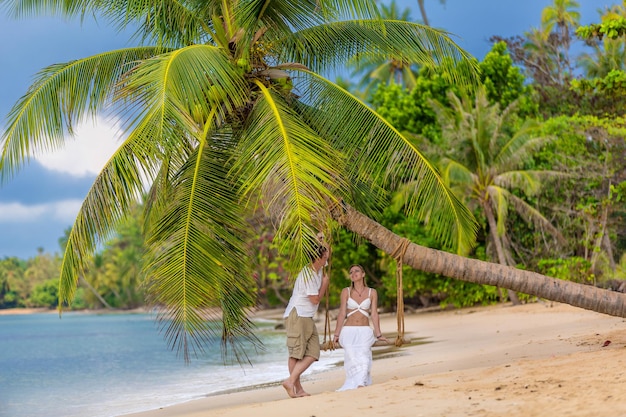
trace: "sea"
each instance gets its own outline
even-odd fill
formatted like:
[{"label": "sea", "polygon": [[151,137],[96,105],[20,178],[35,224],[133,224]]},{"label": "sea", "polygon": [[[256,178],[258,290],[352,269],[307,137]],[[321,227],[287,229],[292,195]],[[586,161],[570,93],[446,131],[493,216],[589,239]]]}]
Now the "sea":
[{"label": "sea", "polygon": [[[284,332],[276,329],[276,322],[271,320],[256,321],[255,333],[265,348],[257,349],[252,343],[244,344],[249,362],[240,363],[232,358],[224,358],[221,352],[219,340],[208,346],[204,355],[187,363],[175,350],[171,350],[159,329],[155,315],[148,313],[87,314],[78,312],[65,312],[60,318],[58,314],[41,313],[18,315],[0,315],[0,417],[113,417],[160,408],[228,391],[278,384],[287,377],[287,352]],[[343,359],[342,351],[322,351],[322,357],[303,376],[326,371],[337,366]]]}]

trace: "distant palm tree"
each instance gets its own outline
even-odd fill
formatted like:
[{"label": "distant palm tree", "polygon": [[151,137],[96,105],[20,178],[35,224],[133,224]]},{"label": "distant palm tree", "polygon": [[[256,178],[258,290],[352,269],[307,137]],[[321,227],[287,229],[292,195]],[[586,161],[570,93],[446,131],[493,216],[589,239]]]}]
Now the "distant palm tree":
[{"label": "distant palm tree", "polygon": [[[359,57],[348,64],[355,69],[350,76],[355,77],[361,77],[357,85],[357,95],[364,99],[368,99],[373,90],[381,83],[387,84],[392,83],[401,85],[409,90],[413,89],[416,83],[418,67],[415,63],[407,60],[367,54]],[[410,9],[406,8],[401,12],[395,0],[392,0],[389,5],[380,4],[381,15],[384,19],[391,20],[411,21]],[[423,22],[426,26],[430,26],[425,9],[424,0],[418,0],[418,4]],[[439,0],[440,4],[445,4],[445,0]]]},{"label": "distant palm tree", "polygon": [[[508,212],[511,208],[527,221],[561,239],[561,233],[538,211],[511,191],[518,190],[528,196],[535,195],[541,188],[543,179],[563,175],[553,171],[536,171],[523,168],[524,163],[532,153],[548,142],[550,138],[535,136],[535,123],[528,122],[511,134],[508,133],[509,125],[515,106],[514,102],[501,111],[498,103],[490,105],[484,88],[479,88],[474,101],[463,100],[453,94],[449,94],[450,108],[433,101],[439,124],[442,126],[443,154],[440,164],[442,176],[448,185],[472,207],[479,209],[487,221],[485,235],[489,237],[498,263],[511,266],[516,265],[507,249],[508,245],[506,222]],[[517,302],[517,297],[512,292],[511,297],[512,301]]]},{"label": "distant palm tree", "polygon": [[581,53],[578,58],[578,63],[583,69],[587,77],[596,78],[600,78],[604,77],[614,70],[626,71],[626,41],[620,38],[616,39],[605,38],[602,42],[602,46],[598,45],[593,46],[594,54],[586,53]]},{"label": "distant palm tree", "polygon": [[[365,53],[356,57],[347,64],[354,69],[350,77],[361,77],[357,85],[357,95],[363,99],[367,100],[378,85],[394,83],[401,85],[410,90],[415,86],[417,75],[417,65],[404,58],[399,58],[391,56],[381,56],[378,54]],[[410,10],[407,8],[401,12],[398,7],[395,0],[388,5],[381,4],[381,17],[387,20],[410,21]]]},{"label": "distant palm tree", "polygon": [[561,58],[557,62],[559,67],[560,81],[563,82],[565,75],[572,76],[572,69],[569,56],[570,47],[573,33],[575,32],[575,28],[579,26],[580,18],[580,13],[577,11],[580,6],[578,2],[574,0],[553,0],[553,4],[543,9],[541,17],[542,28],[545,36],[547,36],[555,30],[560,40],[561,46],[559,49]]},{"label": "distant palm tree", "polygon": [[[425,5],[425,1],[423,0],[417,0],[418,8],[419,8],[422,21],[426,26],[430,26],[429,20],[427,16]],[[447,0],[439,0],[439,4],[445,5],[446,1]],[[395,4],[395,0],[392,0],[392,4]],[[381,7],[385,7],[384,5]]]},{"label": "distant palm tree", "polygon": [[[591,45],[594,50],[594,54],[584,53],[579,55],[578,61],[588,77],[596,77],[600,78],[604,77],[613,70],[626,70],[626,40],[622,37],[615,38],[605,37],[601,40]],[[612,19],[622,18],[626,18],[626,1],[622,1],[622,5],[614,5],[606,9],[601,16],[601,21],[608,21]]]},{"label": "distant palm tree", "polygon": [[[429,20],[428,20],[426,12],[424,0],[418,0],[418,5],[422,19],[423,23],[428,26],[430,26]],[[439,3],[443,5],[445,4],[445,0],[439,0]]]},{"label": "distant palm tree", "polygon": [[[253,208],[261,205],[273,215],[277,230],[274,238],[296,267],[306,264],[314,250],[318,231],[328,229],[331,207],[344,202],[375,214],[384,200],[384,189],[401,174],[408,180],[421,179],[414,190],[411,211],[423,219],[430,218],[434,233],[450,247],[468,247],[474,239],[475,224],[470,212],[441,181],[434,168],[411,143],[370,108],[322,75],[343,67],[348,60],[365,53],[440,68],[458,81],[472,75],[469,65],[465,74],[456,74],[455,65],[471,58],[442,32],[420,24],[381,19],[374,0],[191,0],[187,1],[155,0],[34,2],[23,0],[5,0],[3,4],[17,15],[48,11],[70,16],[95,14],[121,27],[138,24],[138,37],[148,45],[110,51],[43,69],[24,97],[12,108],[1,144],[0,173],[6,179],[33,154],[62,146],[77,123],[100,112],[114,113],[126,122],[127,137],[97,177],[78,214],[65,247],[59,294],[60,305],[72,303],[77,283],[98,247],[109,237],[149,186],[145,216],[147,253],[144,260],[148,301],[159,309],[159,317],[171,346],[180,349],[187,360],[217,333],[225,343],[254,335],[246,311],[253,304],[256,287],[245,247],[250,229],[245,220]],[[210,318],[221,320],[222,328],[217,330],[206,322]]]},{"label": "distant palm tree", "polygon": [[548,33],[556,29],[562,36],[568,47],[572,37],[572,28],[576,28],[579,24],[580,20],[580,14],[578,10],[580,8],[580,4],[575,0],[554,0],[552,5],[544,8],[541,16],[542,28]]}]

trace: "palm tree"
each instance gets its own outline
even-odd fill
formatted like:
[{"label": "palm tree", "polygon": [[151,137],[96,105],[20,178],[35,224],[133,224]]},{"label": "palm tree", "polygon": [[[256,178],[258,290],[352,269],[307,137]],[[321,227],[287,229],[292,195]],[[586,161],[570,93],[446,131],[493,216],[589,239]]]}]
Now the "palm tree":
[{"label": "palm tree", "polygon": [[[407,181],[417,184],[409,210],[430,222],[435,233],[445,244],[463,249],[472,245],[474,224],[471,215],[447,187],[424,157],[373,111],[318,73],[337,67],[357,53],[377,46],[383,55],[400,50],[422,65],[436,65],[440,56],[451,56],[454,64],[469,58],[438,31],[411,23],[379,21],[369,1],[271,1],[174,3],[162,0],[158,2],[67,2],[57,4],[66,15],[96,12],[122,26],[140,20],[140,34],[156,44],[113,51],[44,69],[21,101],[12,109],[2,141],[0,173],[5,180],[36,152],[63,145],[66,131],[83,117],[105,109],[128,118],[128,137],[101,172],[86,198],[68,237],[60,280],[60,302],[71,303],[78,278],[97,247],[133,207],[147,182],[150,186],[145,216],[149,249],[146,289],[164,318],[172,319],[166,332],[170,344],[188,351],[201,348],[214,330],[204,319],[219,318],[223,324],[221,339],[226,342],[251,332],[245,315],[253,287],[242,241],[247,228],[243,222],[249,206],[258,202],[277,214],[277,241],[291,252],[295,267],[303,264],[316,241],[318,230],[326,228],[328,216],[390,254],[402,240],[359,211],[375,214],[385,181],[394,178],[399,168]],[[415,268],[463,280],[502,287],[612,315],[626,317],[625,295],[557,280],[505,266],[486,263],[410,244],[401,259]],[[7,2],[18,12],[31,11],[32,2]],[[339,20],[347,11],[358,12],[356,20]],[[55,6],[43,1],[36,9]],[[215,306],[223,313],[213,315]]]},{"label": "palm tree", "polygon": [[543,9],[541,19],[543,32],[547,37],[556,29],[560,45],[557,63],[559,70],[559,75],[560,85],[565,79],[566,75],[572,77],[572,70],[569,56],[569,52],[571,44],[572,34],[579,25],[580,19],[580,14],[577,10],[580,6],[578,2],[574,0],[553,0],[553,4]]},{"label": "palm tree", "polygon": [[[170,346],[183,352],[186,361],[216,334],[236,355],[239,337],[255,338],[246,311],[253,303],[255,284],[245,248],[250,228],[244,220],[258,206],[264,207],[276,220],[276,241],[295,269],[307,263],[317,241],[318,231],[328,231],[332,208],[343,201],[369,214],[376,214],[385,198],[385,190],[399,175],[415,184],[408,210],[422,219],[429,219],[434,234],[447,246],[466,250],[474,240],[475,222],[469,211],[442,182],[435,169],[411,143],[369,107],[323,76],[365,52],[440,68],[458,82],[473,73],[459,74],[452,70],[459,62],[469,62],[462,68],[473,69],[470,57],[442,32],[416,23],[382,20],[372,0],[229,0],[147,1],[143,0],[38,2],[22,0],[6,0],[5,5],[17,15],[47,11],[70,16],[96,14],[122,28],[135,23],[144,45],[106,52],[43,69],[25,95],[10,111],[0,157],[0,180],[9,177],[35,153],[63,146],[67,136],[82,119],[103,112],[119,117],[125,122],[126,138],[97,177],[74,222],[65,247],[59,287],[59,309],[72,302],[78,282],[98,246],[107,239],[148,188],[144,217],[147,252],[144,259],[146,297],[156,308]],[[216,330],[207,320],[221,320],[222,327]]]},{"label": "palm tree", "polygon": [[[418,5],[422,19],[423,23],[428,26],[430,26],[429,20],[428,20],[426,12],[424,0],[418,0]],[[445,0],[439,0],[440,4],[445,4]]]},{"label": "palm tree", "polygon": [[[433,101],[433,106],[442,129],[443,145],[443,157],[440,163],[443,179],[471,208],[480,210],[486,220],[485,233],[492,245],[498,264],[514,266],[515,262],[507,249],[509,240],[506,228],[506,221],[509,209],[513,209],[523,218],[564,241],[558,230],[537,210],[512,192],[515,188],[527,196],[534,196],[540,189],[544,179],[561,175],[559,172],[523,169],[523,163],[532,153],[546,143],[550,138],[533,136],[534,123],[528,122],[510,135],[509,131],[514,114],[516,101],[501,110],[499,104],[490,105],[484,88],[479,88],[474,100],[462,100],[453,93],[449,94],[450,108]],[[520,302],[513,293],[508,294],[515,305]]]},{"label": "palm tree", "polygon": [[[350,77],[361,77],[357,85],[357,90],[356,95],[365,100],[369,99],[373,90],[381,83],[391,84],[392,83],[398,84],[411,91],[416,84],[418,67],[415,63],[405,59],[398,59],[392,56],[385,57],[378,54],[364,54],[356,58],[347,64],[354,69]],[[381,17],[387,20],[411,21],[410,9],[406,8],[401,11],[395,0],[392,0],[389,5],[381,4],[380,9]],[[418,0],[418,5],[424,25],[430,26],[425,9],[424,0]],[[445,4],[445,0],[439,0],[440,4]]]},{"label": "palm tree", "polygon": [[[386,57],[376,54],[364,54],[356,57],[347,64],[354,69],[351,74],[351,77],[361,77],[357,85],[357,95],[366,100],[370,97],[373,91],[380,83],[387,84],[394,83],[402,86],[411,91],[415,85],[417,77],[417,68],[415,64],[405,59],[398,59],[392,56]],[[411,21],[409,8],[400,11],[395,0],[392,0],[389,5],[381,5],[381,17],[387,20]]]},{"label": "palm tree", "polygon": [[615,70],[626,71],[626,42],[622,39],[616,39],[604,38],[602,47],[598,45],[593,46],[594,54],[586,53],[579,54],[578,61],[579,65],[583,68],[587,77],[594,78],[602,78],[608,75],[611,71]]},{"label": "palm tree", "polygon": [[[613,70],[625,71],[626,67],[626,41],[620,37],[615,38],[609,37],[605,37],[601,40],[588,41],[594,50],[593,55],[588,53],[579,54],[578,61],[588,77],[596,77],[600,78],[604,77]],[[603,22],[608,22],[626,17],[626,1],[622,1],[622,5],[614,5],[604,11],[600,17]]]},{"label": "palm tree", "polygon": [[543,29],[548,33],[556,28],[561,34],[564,40],[568,41],[571,40],[571,28],[579,26],[580,14],[577,9],[581,6],[576,0],[554,0],[552,5],[543,9],[541,19]]}]

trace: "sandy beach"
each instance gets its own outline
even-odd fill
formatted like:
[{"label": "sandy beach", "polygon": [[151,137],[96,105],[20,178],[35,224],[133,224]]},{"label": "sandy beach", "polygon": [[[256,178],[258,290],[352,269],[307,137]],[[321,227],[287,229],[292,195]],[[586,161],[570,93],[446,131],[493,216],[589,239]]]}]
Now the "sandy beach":
[{"label": "sandy beach", "polygon": [[[264,417],[423,416],[613,416],[626,414],[626,343],[625,320],[561,304],[543,302],[518,306],[502,305],[433,312],[419,312],[405,316],[405,336],[411,339],[411,344],[396,348],[376,347],[372,386],[344,392],[335,392],[344,379],[343,368],[305,376],[302,384],[312,396],[290,399],[281,385],[276,384],[212,396],[178,405],[130,415],[134,417]],[[381,317],[382,328],[389,339],[396,336],[397,323],[395,315],[386,314]]]}]

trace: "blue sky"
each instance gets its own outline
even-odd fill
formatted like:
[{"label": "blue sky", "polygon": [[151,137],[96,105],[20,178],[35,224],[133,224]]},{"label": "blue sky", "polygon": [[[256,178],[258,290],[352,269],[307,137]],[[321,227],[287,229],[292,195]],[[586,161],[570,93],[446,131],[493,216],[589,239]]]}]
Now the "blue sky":
[{"label": "blue sky", "polygon": [[[72,224],[82,201],[95,177],[119,142],[117,123],[113,120],[99,119],[96,123],[78,127],[76,139],[68,140],[68,145],[52,154],[38,156],[30,161],[9,183],[0,186],[0,259],[10,256],[25,258],[34,257],[39,247],[49,253],[60,252],[58,240]],[[17,20],[9,17],[5,9],[0,9],[0,129],[4,130],[6,116],[12,106],[27,90],[37,72],[46,66],[132,45],[130,32],[120,34],[105,23],[87,19],[83,23],[52,17],[24,18]],[[457,43],[479,59],[483,58],[490,48],[488,38],[493,35],[508,36],[521,35],[532,27],[539,27],[541,10],[551,4],[551,0],[447,0],[443,6],[439,0],[426,0],[426,10],[431,25],[449,31]],[[579,0],[582,24],[598,21],[598,8],[620,3],[616,0]],[[413,19],[420,19],[416,0],[396,0],[401,8],[410,7]]]}]

